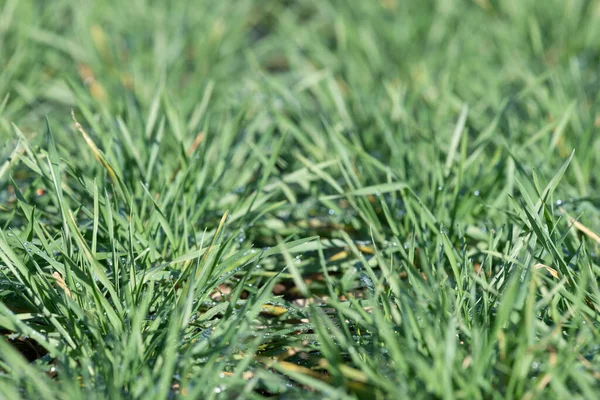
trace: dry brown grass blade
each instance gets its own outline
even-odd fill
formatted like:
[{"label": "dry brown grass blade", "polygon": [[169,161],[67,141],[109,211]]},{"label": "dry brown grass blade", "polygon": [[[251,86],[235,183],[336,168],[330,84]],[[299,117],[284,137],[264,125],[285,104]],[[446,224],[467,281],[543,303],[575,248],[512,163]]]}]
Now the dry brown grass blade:
[{"label": "dry brown grass blade", "polygon": [[559,207],[559,209],[562,213],[566,215],[569,220],[574,226],[575,228],[587,236],[595,241],[600,244],[600,236],[575,219],[569,215],[563,207]]},{"label": "dry brown grass blade", "polygon": [[559,279],[559,272],[554,269],[546,265],[539,263],[533,266],[537,270],[544,268],[542,269],[544,269],[551,274],[554,278]]},{"label": "dry brown grass blade", "polygon": [[118,185],[119,183],[117,176],[114,170],[110,165],[100,150],[96,145],[91,138],[83,128],[81,124],[77,120],[74,113],[74,110],[71,111],[72,118],[75,124],[76,129],[81,133],[84,139],[88,145],[97,161],[106,169],[111,179],[115,185]]},{"label": "dry brown grass blade", "polygon": [[200,131],[195,138],[193,142],[185,154],[189,157],[195,152],[199,145],[203,142],[204,138],[205,137],[204,132]]},{"label": "dry brown grass blade", "polygon": [[277,365],[286,371],[294,372],[309,376],[329,383],[332,379],[328,376],[318,372],[306,367],[302,366],[286,361],[277,361]]},{"label": "dry brown grass blade", "polygon": [[328,261],[331,262],[341,260],[347,258],[349,255],[350,254],[346,251],[342,251],[335,254],[328,258]]},{"label": "dry brown grass blade", "polygon": [[60,274],[60,273],[55,271],[52,275],[55,279],[58,286],[62,288],[65,292],[65,294],[71,298],[73,298],[73,297],[63,278]]},{"label": "dry brown grass blade", "polygon": [[279,316],[284,314],[288,312],[286,308],[279,306],[268,304],[266,304],[261,307],[261,312],[264,313],[275,316]]},{"label": "dry brown grass blade", "polygon": [[[340,365],[339,367],[340,371],[344,377],[351,380],[356,382],[367,383],[369,378],[361,371],[347,365]],[[329,362],[325,359],[321,359],[319,362],[319,366],[323,368],[329,368]]]},{"label": "dry brown grass blade", "polygon": [[[191,157],[191,156],[196,150],[199,145],[203,142],[204,138],[205,137],[204,132],[200,131],[197,135],[193,142],[190,146],[186,152],[187,157]],[[177,167],[173,173],[171,177],[171,182],[173,182],[177,176],[177,175],[181,169],[181,167]]]},{"label": "dry brown grass blade", "polygon": [[[274,367],[284,373],[288,372],[300,374],[314,378],[326,383],[331,384],[333,380],[331,376],[287,361],[280,361],[273,359],[265,359],[264,357],[261,361],[269,368]],[[367,395],[371,395],[368,383],[368,379],[363,372],[350,367],[345,366],[340,369],[342,373],[348,380],[347,384],[350,391],[359,394],[359,398],[363,398]],[[321,369],[328,364],[324,359],[320,364]]]},{"label": "dry brown grass blade", "polygon": [[[348,251],[344,250],[341,251],[331,256],[328,260],[329,262],[341,260],[347,258],[350,254]],[[375,250],[371,247],[362,245],[357,245],[357,248],[361,253],[370,255],[375,254]]]}]

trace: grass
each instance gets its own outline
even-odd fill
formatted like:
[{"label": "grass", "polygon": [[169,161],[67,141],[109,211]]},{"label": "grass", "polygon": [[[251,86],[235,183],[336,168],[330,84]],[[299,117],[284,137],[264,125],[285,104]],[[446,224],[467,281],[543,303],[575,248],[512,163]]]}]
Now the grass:
[{"label": "grass", "polygon": [[0,257],[0,398],[204,398],[414,398],[479,399],[596,398],[600,392],[600,205],[598,173],[600,169],[600,3],[581,0],[538,2],[533,0],[359,1],[101,1],[91,2],[6,0],[0,7]]}]

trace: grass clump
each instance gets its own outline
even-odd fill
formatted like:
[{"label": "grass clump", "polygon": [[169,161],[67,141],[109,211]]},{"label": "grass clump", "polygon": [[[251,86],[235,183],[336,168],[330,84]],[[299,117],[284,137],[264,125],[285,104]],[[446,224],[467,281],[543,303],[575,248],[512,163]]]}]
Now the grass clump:
[{"label": "grass clump", "polygon": [[86,3],[7,0],[0,10],[0,221],[0,397],[7,398],[369,398],[596,398],[599,391],[600,199],[597,194],[599,112],[600,6],[584,0],[539,2],[532,1],[222,1],[120,2],[109,0]]}]

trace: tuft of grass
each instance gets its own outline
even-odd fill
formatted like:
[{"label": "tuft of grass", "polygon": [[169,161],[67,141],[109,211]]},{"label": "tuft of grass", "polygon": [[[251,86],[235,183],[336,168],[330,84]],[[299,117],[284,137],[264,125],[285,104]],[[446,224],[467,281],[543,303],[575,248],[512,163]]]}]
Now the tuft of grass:
[{"label": "tuft of grass", "polygon": [[0,398],[208,398],[448,398],[596,398],[600,392],[599,350],[600,199],[598,191],[600,108],[598,65],[600,58],[600,6],[590,1],[471,1],[242,1],[92,2],[6,0],[0,7],[0,251]]}]

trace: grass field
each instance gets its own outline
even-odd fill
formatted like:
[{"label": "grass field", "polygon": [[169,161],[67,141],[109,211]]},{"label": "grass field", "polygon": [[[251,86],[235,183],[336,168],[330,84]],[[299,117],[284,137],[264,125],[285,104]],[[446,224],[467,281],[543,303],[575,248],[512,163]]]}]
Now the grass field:
[{"label": "grass field", "polygon": [[0,399],[172,399],[349,398],[372,399],[596,399],[600,392],[600,2],[580,0],[396,0],[44,1],[2,0],[0,12]]}]

